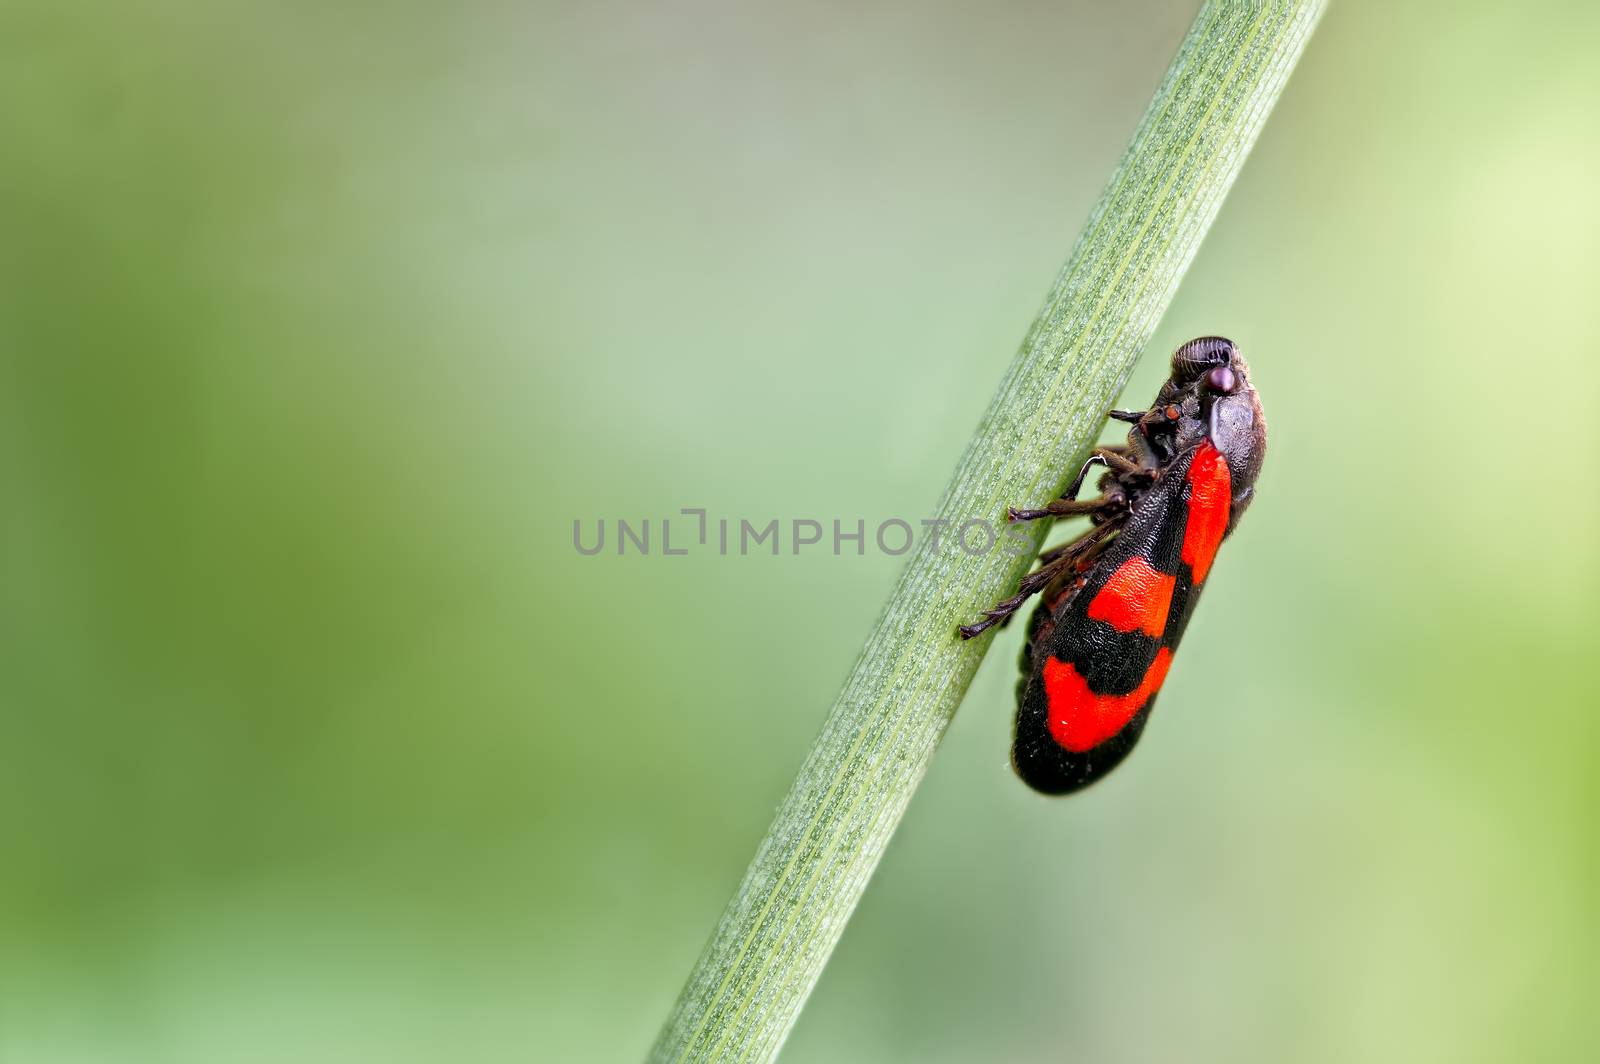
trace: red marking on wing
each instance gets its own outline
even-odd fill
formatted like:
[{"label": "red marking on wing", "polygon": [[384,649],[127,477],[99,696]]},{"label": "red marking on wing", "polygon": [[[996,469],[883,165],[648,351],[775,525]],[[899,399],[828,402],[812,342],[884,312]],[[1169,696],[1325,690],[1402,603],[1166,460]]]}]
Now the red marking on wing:
[{"label": "red marking on wing", "polygon": [[1231,478],[1226,459],[1210,442],[1205,442],[1197,449],[1187,475],[1190,491],[1187,520],[1181,550],[1181,559],[1190,566],[1196,586],[1204,581],[1227,528],[1230,510]]},{"label": "red marking on wing", "polygon": [[1171,650],[1163,646],[1157,653],[1137,689],[1124,695],[1103,695],[1092,692],[1084,679],[1071,664],[1050,656],[1043,666],[1043,677],[1047,698],[1047,719],[1049,730],[1055,741],[1068,750],[1077,753],[1088,751],[1116,735],[1158,691],[1165,679],[1171,660]]},{"label": "red marking on wing", "polygon": [[1112,575],[1090,603],[1087,612],[1089,618],[1107,623],[1120,632],[1128,633],[1137,630],[1159,639],[1165,629],[1176,580],[1175,576],[1159,573],[1141,557],[1135,556],[1124,562]]}]

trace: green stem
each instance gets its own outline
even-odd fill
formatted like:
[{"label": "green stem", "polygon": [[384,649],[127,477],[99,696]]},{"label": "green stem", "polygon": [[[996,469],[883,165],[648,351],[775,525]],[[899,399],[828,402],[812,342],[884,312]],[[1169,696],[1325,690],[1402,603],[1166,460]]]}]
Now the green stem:
[{"label": "green stem", "polygon": [[[906,568],[797,777],[653,1048],[651,1060],[770,1061],[775,1057],[840,936],[979,664],[991,637],[961,642],[954,629],[1012,590],[1031,562],[1032,552],[972,555],[954,547],[950,531],[938,543],[924,538]],[[1163,314],[1320,15],[1323,0],[1279,0],[1266,4],[1214,0],[1203,7],[972,439],[935,512],[952,531],[971,518],[1001,523],[1007,504],[1041,502],[1058,495],[1104,426],[1105,414]],[[1045,529],[1030,528],[1035,548]]]}]

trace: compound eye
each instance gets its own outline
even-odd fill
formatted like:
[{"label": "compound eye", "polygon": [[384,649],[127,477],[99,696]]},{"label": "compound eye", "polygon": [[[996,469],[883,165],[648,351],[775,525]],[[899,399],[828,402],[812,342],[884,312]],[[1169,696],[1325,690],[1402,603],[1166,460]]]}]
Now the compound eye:
[{"label": "compound eye", "polygon": [[1195,380],[1214,367],[1225,367],[1230,363],[1236,348],[1232,341],[1222,337],[1202,337],[1190,341],[1177,349],[1172,358],[1172,369],[1174,377],[1184,381]]},{"label": "compound eye", "polygon": [[1205,385],[1209,390],[1223,394],[1231,394],[1237,390],[1238,384],[1237,376],[1233,370],[1227,366],[1219,366],[1210,370],[1205,377]]}]

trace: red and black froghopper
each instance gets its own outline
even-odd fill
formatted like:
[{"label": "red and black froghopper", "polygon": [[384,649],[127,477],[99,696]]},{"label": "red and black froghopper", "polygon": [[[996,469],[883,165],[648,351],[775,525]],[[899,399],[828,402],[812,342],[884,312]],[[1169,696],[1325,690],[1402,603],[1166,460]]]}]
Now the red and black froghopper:
[{"label": "red and black froghopper", "polygon": [[[1171,375],[1148,411],[1112,411],[1109,416],[1132,424],[1126,446],[1096,448],[1064,496],[1040,509],[1009,511],[1011,521],[1086,514],[1092,525],[1076,539],[1041,556],[1041,566],[1024,579],[1018,593],[985,612],[984,619],[959,631],[967,639],[1010,617],[1032,594],[1041,593],[1022,658],[1013,761],[1022,780],[1041,792],[1060,794],[1077,790],[1101,778],[1128,755],[1144,727],[1222,540],[1231,532],[1250,503],[1265,451],[1266,425],[1247,365],[1234,342],[1220,337],[1203,337],[1184,344],[1172,356]],[[1078,501],[1076,496],[1091,465],[1105,465],[1098,499]]]}]

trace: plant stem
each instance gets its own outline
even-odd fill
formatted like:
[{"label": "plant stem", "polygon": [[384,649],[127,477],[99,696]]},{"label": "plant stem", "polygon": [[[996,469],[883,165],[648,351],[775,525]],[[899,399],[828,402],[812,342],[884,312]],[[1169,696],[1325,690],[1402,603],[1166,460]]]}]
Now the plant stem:
[{"label": "plant stem", "polygon": [[[1102,430],[1105,414],[1158,323],[1317,21],[1323,0],[1283,0],[1262,4],[1223,1],[1204,4],[944,492],[935,516],[949,523],[943,536],[918,544],[823,728],[652,1050],[651,1060],[770,1061],[776,1056],[854,909],[992,639],[959,640],[955,628],[1010,592],[1031,563],[1033,552],[969,554],[953,545],[954,533],[968,519],[1002,523],[1007,504],[1039,504],[1058,495]],[[1035,550],[1046,529],[1029,528]]]}]

